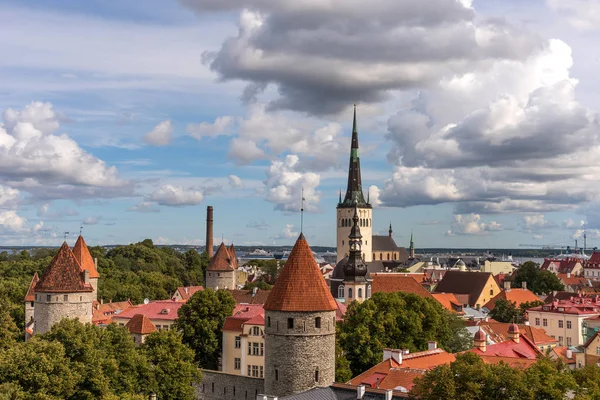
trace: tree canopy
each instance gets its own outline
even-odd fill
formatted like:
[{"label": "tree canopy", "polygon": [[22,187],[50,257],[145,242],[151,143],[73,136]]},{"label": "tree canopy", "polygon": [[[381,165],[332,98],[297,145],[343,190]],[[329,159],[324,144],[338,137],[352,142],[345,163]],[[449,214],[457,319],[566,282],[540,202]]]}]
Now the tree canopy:
[{"label": "tree canopy", "polygon": [[408,349],[412,352],[426,350],[428,346],[428,341],[437,341],[440,346],[450,352],[455,352],[469,349],[472,343],[471,336],[466,329],[463,321],[443,308],[437,301],[420,297],[414,294],[401,292],[393,293],[380,293],[375,294],[363,303],[353,302],[349,305],[344,321],[340,323],[337,339],[349,363],[354,376],[366,370],[382,360],[383,349],[388,347]]},{"label": "tree canopy", "polygon": [[520,266],[515,272],[513,282],[513,287],[522,287],[522,282],[526,282],[528,289],[537,294],[548,294],[553,291],[559,291],[564,290],[564,286],[555,274],[549,271],[540,269],[539,265],[531,261],[527,261]]},{"label": "tree canopy", "polygon": [[236,303],[230,292],[226,290],[215,291],[209,288],[203,291],[196,292],[179,310],[175,326],[178,331],[182,332],[184,343],[194,350],[197,364],[204,368],[217,369],[222,346],[222,335],[221,330],[226,318],[232,315]]},{"label": "tree canopy", "polygon": [[495,304],[494,309],[490,311],[489,316],[497,321],[507,323],[524,323],[526,319],[526,310],[543,304],[543,301],[535,301],[522,303],[518,308],[515,303],[505,299],[498,299]]}]

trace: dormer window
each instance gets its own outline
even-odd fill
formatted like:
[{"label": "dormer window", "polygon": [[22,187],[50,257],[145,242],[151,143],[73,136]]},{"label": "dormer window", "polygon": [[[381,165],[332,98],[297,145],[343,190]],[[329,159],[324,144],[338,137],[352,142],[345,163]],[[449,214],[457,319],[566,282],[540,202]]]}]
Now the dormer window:
[{"label": "dormer window", "polygon": [[168,314],[169,312],[169,310],[167,309],[162,309],[160,313],[161,314]]}]

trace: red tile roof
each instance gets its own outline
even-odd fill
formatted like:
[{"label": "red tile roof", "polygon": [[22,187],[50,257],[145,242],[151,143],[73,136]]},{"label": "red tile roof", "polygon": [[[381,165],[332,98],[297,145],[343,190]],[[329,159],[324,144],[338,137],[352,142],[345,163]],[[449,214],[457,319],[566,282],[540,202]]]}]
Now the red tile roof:
[{"label": "red tile roof", "polygon": [[336,314],[336,322],[343,321],[347,310],[347,308],[345,304],[340,302],[341,301],[336,300],[337,307]]},{"label": "red tile roof", "polygon": [[94,291],[90,284],[85,284],[79,263],[65,241],[58,252],[44,272],[38,283],[36,284],[34,292],[56,292],[61,293],[84,292],[89,292]]},{"label": "red tile roof", "polygon": [[432,295],[434,299],[436,299],[445,308],[450,311],[455,313],[459,313],[463,314],[464,312],[456,310],[461,309],[463,305],[453,293],[433,293]]},{"label": "red tile roof", "polygon": [[537,363],[538,359],[532,359],[509,357],[505,357],[501,356],[491,355],[478,354],[484,363],[489,364],[496,364],[503,363],[508,365],[513,368],[523,368],[525,369]]},{"label": "red tile roof", "polygon": [[588,286],[588,284],[587,279],[581,276],[579,276],[572,274],[560,273],[556,276],[566,285],[587,286]]},{"label": "red tile roof", "polygon": [[152,333],[157,330],[155,326],[148,317],[142,314],[135,314],[129,321],[126,326],[130,333],[137,334],[141,334],[143,335]]},{"label": "red tile roof", "polygon": [[199,291],[203,291],[204,290],[204,286],[190,286],[186,287],[178,287],[177,290],[181,299],[186,301],[194,294]]},{"label": "red tile roof", "polygon": [[128,300],[127,301],[117,302],[111,302],[102,304],[97,301],[93,301],[93,310],[92,323],[97,324],[110,324],[114,315],[133,306],[132,302]]},{"label": "red tile roof", "polygon": [[414,277],[403,273],[373,273],[371,276],[373,280],[372,285],[372,293],[381,292],[391,293],[394,292],[399,292],[412,293],[424,298],[432,298],[432,296],[422,285],[417,282]]},{"label": "red tile roof", "polygon": [[556,270],[557,273],[571,273],[578,264],[582,262],[582,259],[575,257],[568,257],[570,258],[556,259],[545,259],[540,269],[545,270]]},{"label": "red tile roof", "polygon": [[230,254],[226,247],[224,243],[221,243],[216,252],[211,259],[207,267],[207,271],[234,271],[236,268],[236,263]]},{"label": "red tile roof", "polygon": [[232,316],[226,318],[222,331],[230,331],[243,332],[243,325],[246,323],[254,325],[264,325],[264,310],[261,304],[238,304],[235,308]]},{"label": "red tile roof", "polygon": [[550,303],[547,303],[541,306],[531,308],[527,311],[538,311],[564,314],[585,315],[600,314],[600,296],[588,297],[576,297],[572,296],[567,300],[555,300]]},{"label": "red tile roof", "polygon": [[484,305],[484,307],[491,311],[495,308],[496,302],[500,299],[508,300],[509,301],[516,305],[517,308],[524,303],[536,301],[541,301],[541,299],[528,289],[514,288],[506,290],[502,290],[493,298]]},{"label": "red tile roof", "polygon": [[265,310],[286,311],[337,311],[337,306],[315,260],[311,250],[302,232],[296,242],[264,305]]},{"label": "red tile roof", "polygon": [[96,265],[82,236],[80,234],[73,249],[73,253],[75,257],[80,265],[82,271],[87,270],[89,271],[89,278],[99,278],[99,274],[96,268]]},{"label": "red tile roof", "polygon": [[39,276],[38,276],[37,272],[36,272],[33,277],[30,284],[24,300],[26,302],[31,302],[35,301],[35,295],[34,291],[35,287],[39,280]]},{"label": "red tile roof", "polygon": [[487,345],[485,353],[476,347],[467,351],[478,355],[497,356],[501,357],[518,358],[530,359],[534,360],[539,356],[544,354],[525,336],[520,334],[520,341],[517,343],[511,340],[507,340],[503,342],[490,345]]},{"label": "red tile roof", "polygon": [[568,347],[560,347],[556,346],[558,347],[554,347],[550,350],[555,353],[554,354],[564,362],[567,364],[576,364],[576,358],[574,354],[572,353],[570,358],[567,357],[567,353]]},{"label": "red tile roof", "polygon": [[[518,324],[520,334],[525,336],[537,346],[551,344],[558,344],[558,340],[546,334],[545,329],[538,328],[523,324]],[[496,342],[502,342],[508,340],[508,329],[511,324],[494,321],[480,321],[479,326]]]},{"label": "red tile roof", "polygon": [[233,266],[236,268],[238,267],[238,263],[235,248],[232,242],[228,249],[228,254],[230,255],[232,262]]},{"label": "red tile roof", "polygon": [[151,319],[152,320],[167,320],[174,321],[178,316],[178,310],[186,303],[181,301],[163,300],[156,301],[153,301],[147,304],[136,305],[127,309],[116,315],[114,317],[130,319],[134,317],[137,314],[142,314]]},{"label": "red tile roof", "polygon": [[266,290],[256,289],[256,293],[252,289],[248,290],[238,289],[227,289],[232,295],[237,304],[259,304],[261,305],[265,303],[271,291],[272,290]]}]

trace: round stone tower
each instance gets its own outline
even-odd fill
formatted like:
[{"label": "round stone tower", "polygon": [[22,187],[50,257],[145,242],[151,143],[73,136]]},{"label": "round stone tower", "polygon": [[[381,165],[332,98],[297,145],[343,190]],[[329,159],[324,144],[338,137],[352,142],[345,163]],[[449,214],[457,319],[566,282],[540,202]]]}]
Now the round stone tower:
[{"label": "round stone tower", "polygon": [[221,289],[237,289],[237,262],[235,256],[235,250],[232,244],[229,249],[222,242],[217,251],[211,259],[206,269],[205,286],[214,290]]},{"label": "round stone tower", "polygon": [[265,313],[265,391],[266,395],[283,396],[303,392],[314,387],[326,387],[332,384],[335,378],[335,329],[336,319],[335,314],[337,306],[317,265],[304,235],[301,233],[289,257],[264,305]]},{"label": "round stone tower", "polygon": [[372,207],[367,196],[366,201],[363,193],[361,177],[357,126],[356,121],[356,107],[355,105],[354,112],[351,148],[349,165],[347,189],[343,200],[342,198],[341,191],[337,208],[337,263],[349,255],[349,244],[347,240],[353,225],[352,219],[356,208],[358,213],[359,220],[358,222],[363,236],[362,249],[362,257],[365,262],[372,262]]},{"label": "round stone tower", "polygon": [[69,247],[65,242],[46,270],[34,288],[34,334],[41,334],[50,330],[52,326],[65,318],[77,318],[83,323],[92,323],[92,303],[94,299],[94,291],[89,278],[89,270],[82,271],[78,261]]}]

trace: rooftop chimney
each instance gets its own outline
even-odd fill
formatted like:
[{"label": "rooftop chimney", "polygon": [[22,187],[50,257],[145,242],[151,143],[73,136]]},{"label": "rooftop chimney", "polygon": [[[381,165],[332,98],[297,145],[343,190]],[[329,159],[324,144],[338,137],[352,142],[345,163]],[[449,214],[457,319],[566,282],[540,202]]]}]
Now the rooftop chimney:
[{"label": "rooftop chimney", "polygon": [[511,282],[506,280],[503,282],[504,288],[505,292],[506,291],[510,290],[511,286]]},{"label": "rooftop chimney", "polygon": [[212,258],[213,254],[213,206],[207,206],[207,210],[206,233],[206,250],[209,258]]},{"label": "rooftop chimney", "polygon": [[392,389],[388,389],[387,391],[386,389],[385,396],[385,400],[392,400],[393,398],[393,391]]},{"label": "rooftop chimney", "polygon": [[357,388],[357,400],[359,400],[363,399],[366,391],[366,389],[365,385],[358,385]]},{"label": "rooftop chimney", "polygon": [[566,276],[567,274],[567,278],[570,278],[571,277],[571,273],[569,272],[567,272]]},{"label": "rooftop chimney", "polygon": [[428,350],[433,350],[437,349],[437,342],[435,341],[428,341]]},{"label": "rooftop chimney", "polygon": [[573,355],[573,351],[571,349],[567,349],[566,351],[566,355],[567,359],[572,359]]},{"label": "rooftop chimney", "polygon": [[525,290],[527,289],[527,283],[528,282],[524,281],[522,283],[522,289]]},{"label": "rooftop chimney", "polygon": [[402,364],[402,351],[400,350],[395,349],[391,351],[391,358],[399,364]]}]

